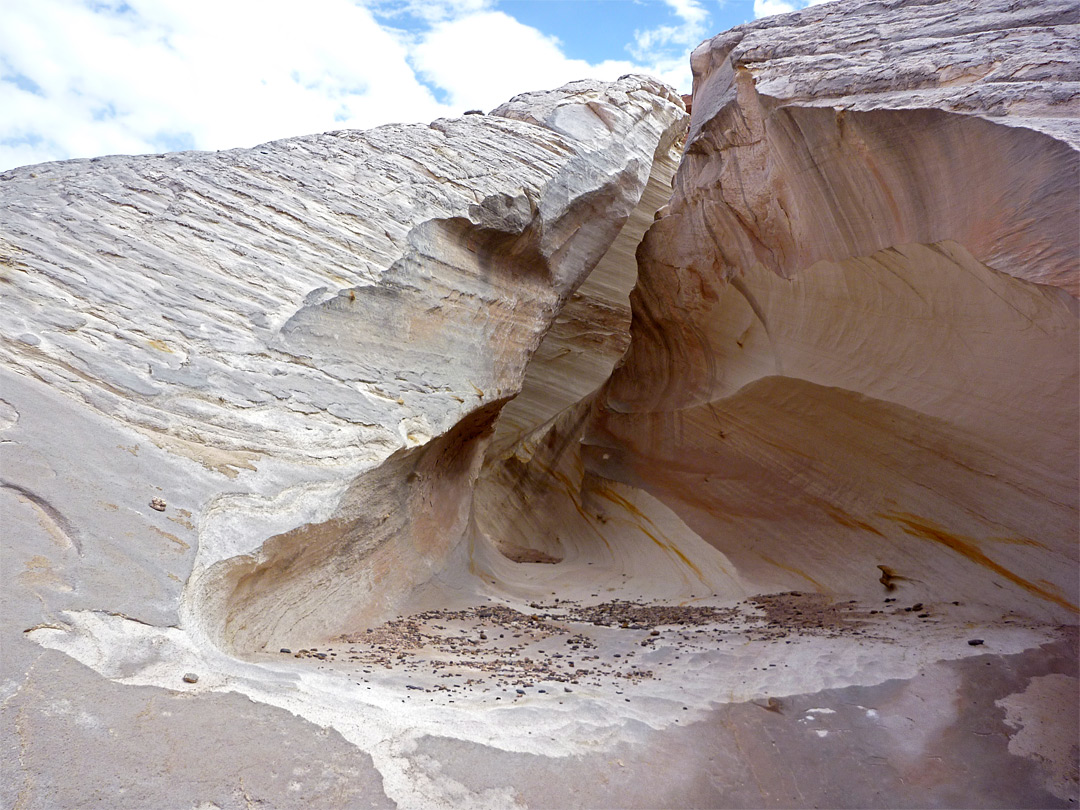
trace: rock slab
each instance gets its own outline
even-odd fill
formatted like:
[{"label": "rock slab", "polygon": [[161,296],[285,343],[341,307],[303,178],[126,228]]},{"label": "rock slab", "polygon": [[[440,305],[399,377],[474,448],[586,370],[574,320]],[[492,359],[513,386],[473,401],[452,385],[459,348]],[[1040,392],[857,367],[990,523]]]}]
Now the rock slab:
[{"label": "rock slab", "polygon": [[638,76],[522,95],[484,116],[284,140],[250,150],[99,159],[26,167],[0,176],[0,507],[3,523],[0,795],[6,807],[540,807],[1073,806],[1077,794],[1078,271],[1078,8],[1071,2],[845,0],[735,28],[695,50],[692,105],[656,81]]}]

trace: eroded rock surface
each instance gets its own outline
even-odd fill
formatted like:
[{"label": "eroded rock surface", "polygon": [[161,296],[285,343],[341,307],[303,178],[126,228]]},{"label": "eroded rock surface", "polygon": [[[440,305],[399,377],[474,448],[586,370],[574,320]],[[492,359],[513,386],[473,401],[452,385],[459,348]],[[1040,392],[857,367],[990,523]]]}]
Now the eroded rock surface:
[{"label": "eroded rock surface", "polygon": [[692,118],[675,91],[640,76],[522,95],[486,115],[278,141],[255,149],[43,164],[0,175],[2,608],[3,804],[15,807],[537,807],[1076,806],[1077,706],[1078,330],[1077,6],[1067,3],[851,1],[757,22],[718,36],[695,51]]},{"label": "eroded rock surface", "polygon": [[[731,558],[744,578],[849,593],[873,593],[879,564],[903,573],[912,592],[997,604],[1055,620],[1074,621],[1077,609],[1077,229],[1078,169],[1075,115],[1080,87],[1072,76],[1077,16],[1075,4],[1042,4],[1036,14],[993,3],[959,23],[953,4],[910,5],[874,6],[875,30],[858,28],[853,6],[825,6],[795,17],[723,34],[695,51],[695,111],[672,202],[642,244],[632,347],[606,390],[591,439],[593,467],[606,477],[641,483]],[[946,71],[951,53],[986,39],[1013,44],[1011,58],[999,59],[993,46]],[[1056,90],[1050,95],[1026,91],[1036,73]],[[1037,53],[1043,73],[1030,69]]]}]

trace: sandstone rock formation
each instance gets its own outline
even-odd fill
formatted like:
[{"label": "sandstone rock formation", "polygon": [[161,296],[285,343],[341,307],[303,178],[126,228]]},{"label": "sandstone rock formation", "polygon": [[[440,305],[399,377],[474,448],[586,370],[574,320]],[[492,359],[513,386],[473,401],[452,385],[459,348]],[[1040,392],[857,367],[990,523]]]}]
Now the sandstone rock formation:
[{"label": "sandstone rock formation", "polygon": [[[608,385],[592,443],[611,450],[612,460],[596,466],[600,475],[643,484],[731,558],[742,575],[770,585],[871,595],[878,587],[875,563],[907,571],[930,593],[1001,604],[1055,620],[1074,620],[1077,602],[1077,411],[1078,175],[1075,82],[1062,81],[1075,67],[1076,5],[1047,3],[1018,15],[1001,31],[1006,4],[958,24],[950,4],[877,9],[874,20],[893,40],[842,24],[843,8],[808,11],[779,32],[768,26],[721,35],[695,51],[695,112],[673,199],[642,245],[631,351]],[[1037,47],[1041,68],[1032,69],[1027,48]]]},{"label": "sandstone rock formation", "polygon": [[278,141],[249,151],[104,158],[27,167],[0,175],[0,436],[3,531],[2,798],[11,807],[542,807],[1073,806],[1077,794],[1078,327],[1080,197],[1076,5],[845,0],[740,27],[695,50],[692,116],[674,91],[642,76],[522,95],[486,115]]}]

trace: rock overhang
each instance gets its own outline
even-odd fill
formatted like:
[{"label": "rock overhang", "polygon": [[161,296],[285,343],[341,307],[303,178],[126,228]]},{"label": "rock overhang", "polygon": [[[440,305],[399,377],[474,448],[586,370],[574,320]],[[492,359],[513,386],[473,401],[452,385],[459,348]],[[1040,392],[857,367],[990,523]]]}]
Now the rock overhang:
[{"label": "rock overhang", "polygon": [[[449,782],[424,757],[456,744],[541,758],[676,739],[679,722],[707,719],[718,701],[779,723],[817,696],[828,706],[895,678],[911,696],[875,694],[852,744],[878,745],[881,725],[906,752],[893,781],[900,785],[962,718],[903,732],[887,706],[925,698],[917,679],[925,674],[960,707],[979,700],[972,665],[1059,669],[1044,691],[1012,682],[994,697],[1015,708],[1059,698],[1076,674],[1056,655],[1057,623],[1075,624],[1075,441],[1076,310],[1065,221],[1075,221],[1068,76],[1044,94],[992,44],[1060,50],[1075,12],[1060,3],[1020,9],[999,2],[978,19],[950,3],[881,5],[877,44],[860,41],[870,5],[835,4],[745,27],[697,49],[691,143],[667,200],[683,118],[674,92],[639,78],[519,97],[488,116],[301,139],[223,158],[185,190],[180,155],[149,177],[119,158],[101,176],[125,178],[138,214],[76,247],[43,249],[48,193],[21,208],[15,227],[31,248],[7,248],[8,264],[39,285],[22,299],[76,303],[110,261],[125,271],[100,289],[104,301],[73,318],[57,303],[34,323],[29,303],[9,312],[9,360],[53,389],[18,379],[10,389],[68,421],[98,425],[96,452],[119,479],[93,482],[62,511],[59,486],[85,474],[83,464],[17,417],[10,444],[40,447],[45,464],[18,459],[15,502],[78,543],[31,564],[20,585],[45,605],[28,638],[90,666],[120,689],[163,687],[195,697],[235,691],[338,731],[372,756],[389,795],[404,805],[512,803],[513,795],[446,764]],[[154,597],[166,611],[141,608],[161,563],[139,560],[153,575],[116,601],[67,558],[129,560],[131,553],[90,503],[106,494],[122,517],[151,496],[166,503],[156,531],[184,560]],[[166,281],[140,297],[148,314],[175,313],[167,339],[150,327],[108,334],[108,305],[139,286],[124,232],[142,217],[150,226],[147,252]],[[179,270],[202,262],[235,312],[202,329],[185,317],[215,304],[204,288],[175,289]],[[275,201],[216,249],[237,182]],[[1016,779],[1048,801],[1068,800],[1068,777]],[[929,48],[939,62],[973,51],[945,82],[917,60]],[[977,155],[1001,147],[1011,156],[1000,172],[984,172]],[[958,757],[979,796],[985,754]],[[378,226],[351,189],[373,192],[387,217]],[[174,225],[197,210],[210,213],[184,241]],[[28,552],[43,542],[32,521],[19,524]],[[112,185],[83,210],[112,205],[123,190]],[[290,170],[287,194],[258,163]],[[556,795],[520,777],[531,803]],[[83,216],[77,204],[59,231],[77,234]],[[437,308],[400,304],[440,289]],[[415,134],[425,145],[417,157],[395,147]],[[73,177],[75,201],[99,192]],[[128,480],[134,463],[159,484]],[[740,802],[735,786],[708,800]],[[55,178],[64,166],[22,169]],[[919,801],[943,793],[930,779]],[[889,63],[905,86],[888,87]],[[826,803],[836,784],[815,787]]]}]

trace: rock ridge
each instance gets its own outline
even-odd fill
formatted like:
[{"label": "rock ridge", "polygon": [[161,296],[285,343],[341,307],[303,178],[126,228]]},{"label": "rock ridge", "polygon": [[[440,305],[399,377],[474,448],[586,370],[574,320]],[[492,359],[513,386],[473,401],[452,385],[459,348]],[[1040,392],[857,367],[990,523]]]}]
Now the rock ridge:
[{"label": "rock ridge", "polygon": [[1072,806],[1080,797],[1076,768],[1080,374],[1077,4],[1059,1],[845,0],[739,26],[693,51],[693,102],[640,75],[520,95],[485,115],[285,139],[244,151],[105,158],[25,167],[0,174],[0,505],[3,521],[0,798],[9,807],[533,807]]}]

